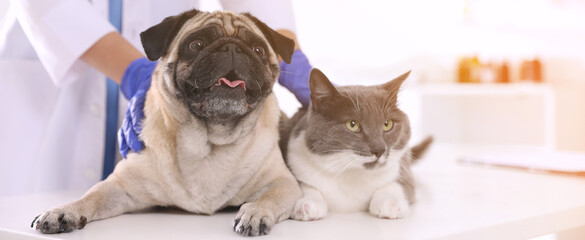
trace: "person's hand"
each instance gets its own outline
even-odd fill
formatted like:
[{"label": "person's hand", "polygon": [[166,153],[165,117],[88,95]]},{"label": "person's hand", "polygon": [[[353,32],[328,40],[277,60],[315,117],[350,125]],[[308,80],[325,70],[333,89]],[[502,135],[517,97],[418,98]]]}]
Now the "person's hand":
[{"label": "person's hand", "polygon": [[138,136],[142,128],[141,123],[144,117],[144,113],[143,110],[146,97],[146,93],[150,87],[151,81],[151,76],[156,66],[156,62],[151,62],[145,57],[134,60],[126,69],[121,82],[120,89],[125,97],[129,100],[129,105],[124,117],[122,125],[118,132],[119,150],[124,159],[130,150],[138,153],[144,148],[144,144]]},{"label": "person's hand", "polygon": [[312,67],[307,58],[300,49],[294,51],[290,64],[287,64],[283,61],[281,61],[280,66],[280,75],[278,81],[279,83],[293,93],[298,100],[303,106],[303,107],[307,107],[310,103],[310,97],[309,78]]}]

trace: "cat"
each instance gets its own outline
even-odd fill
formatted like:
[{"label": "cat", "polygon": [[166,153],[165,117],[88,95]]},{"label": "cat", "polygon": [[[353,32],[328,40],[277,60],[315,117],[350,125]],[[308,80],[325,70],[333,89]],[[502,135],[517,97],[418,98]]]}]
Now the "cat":
[{"label": "cat", "polygon": [[292,118],[282,122],[280,131],[281,137],[280,145],[288,166],[298,180],[304,196],[297,201],[292,214],[293,219],[306,221],[321,219],[330,211],[343,213],[361,211],[367,211],[377,217],[391,219],[403,218],[409,214],[409,205],[414,202],[414,182],[410,167],[427,149],[432,141],[432,137],[428,137],[415,147],[409,148],[407,144],[410,138],[410,129],[408,117],[397,106],[397,93],[410,71],[384,84],[375,86],[349,86],[335,87],[319,69],[313,69],[310,74],[311,103],[309,107],[300,109]]}]

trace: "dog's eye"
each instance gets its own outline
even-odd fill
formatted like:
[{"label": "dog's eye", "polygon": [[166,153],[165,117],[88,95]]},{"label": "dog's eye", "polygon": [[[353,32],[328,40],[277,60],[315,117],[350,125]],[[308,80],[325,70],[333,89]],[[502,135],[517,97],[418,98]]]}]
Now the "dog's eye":
[{"label": "dog's eye", "polygon": [[192,51],[196,51],[200,50],[204,47],[205,43],[201,40],[200,39],[196,39],[189,43],[189,49]]},{"label": "dog's eye", "polygon": [[265,55],[265,49],[260,46],[254,46],[252,49],[254,53],[256,53],[259,57],[263,58]]}]

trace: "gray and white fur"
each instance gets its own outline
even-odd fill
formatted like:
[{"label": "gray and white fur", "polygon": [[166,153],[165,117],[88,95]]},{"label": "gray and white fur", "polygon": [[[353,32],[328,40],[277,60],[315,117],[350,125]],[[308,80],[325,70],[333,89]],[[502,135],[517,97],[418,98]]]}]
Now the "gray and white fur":
[{"label": "gray and white fur", "polygon": [[410,136],[409,118],[397,106],[397,93],[410,71],[387,83],[376,86],[351,86],[335,87],[320,70],[314,68],[310,76],[311,104],[308,108],[299,110],[281,129],[281,147],[285,153],[287,164],[301,185],[303,196],[296,204],[292,214],[292,218],[305,221],[323,218],[329,212],[344,212],[367,211],[378,217],[393,219],[405,217],[409,211],[409,204],[414,203],[414,181],[410,167],[424,152],[433,140],[429,137],[413,149],[407,146]]}]

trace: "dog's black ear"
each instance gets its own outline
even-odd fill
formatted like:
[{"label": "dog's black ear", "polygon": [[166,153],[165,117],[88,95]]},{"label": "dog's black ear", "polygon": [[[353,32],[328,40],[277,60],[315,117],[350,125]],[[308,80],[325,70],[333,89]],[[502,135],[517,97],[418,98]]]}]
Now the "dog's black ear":
[{"label": "dog's black ear", "polygon": [[147,56],[149,60],[154,61],[165,55],[168,48],[175,36],[181,28],[185,22],[199,13],[200,11],[196,9],[184,12],[178,15],[165,18],[162,22],[148,29],[140,34],[141,42]]},{"label": "dog's black ear", "polygon": [[245,16],[252,20],[255,24],[262,32],[275,52],[280,55],[283,60],[288,64],[290,63],[294,50],[295,44],[293,40],[287,37],[286,37],[270,28],[266,24],[259,20],[255,17],[248,13],[244,13]]}]

